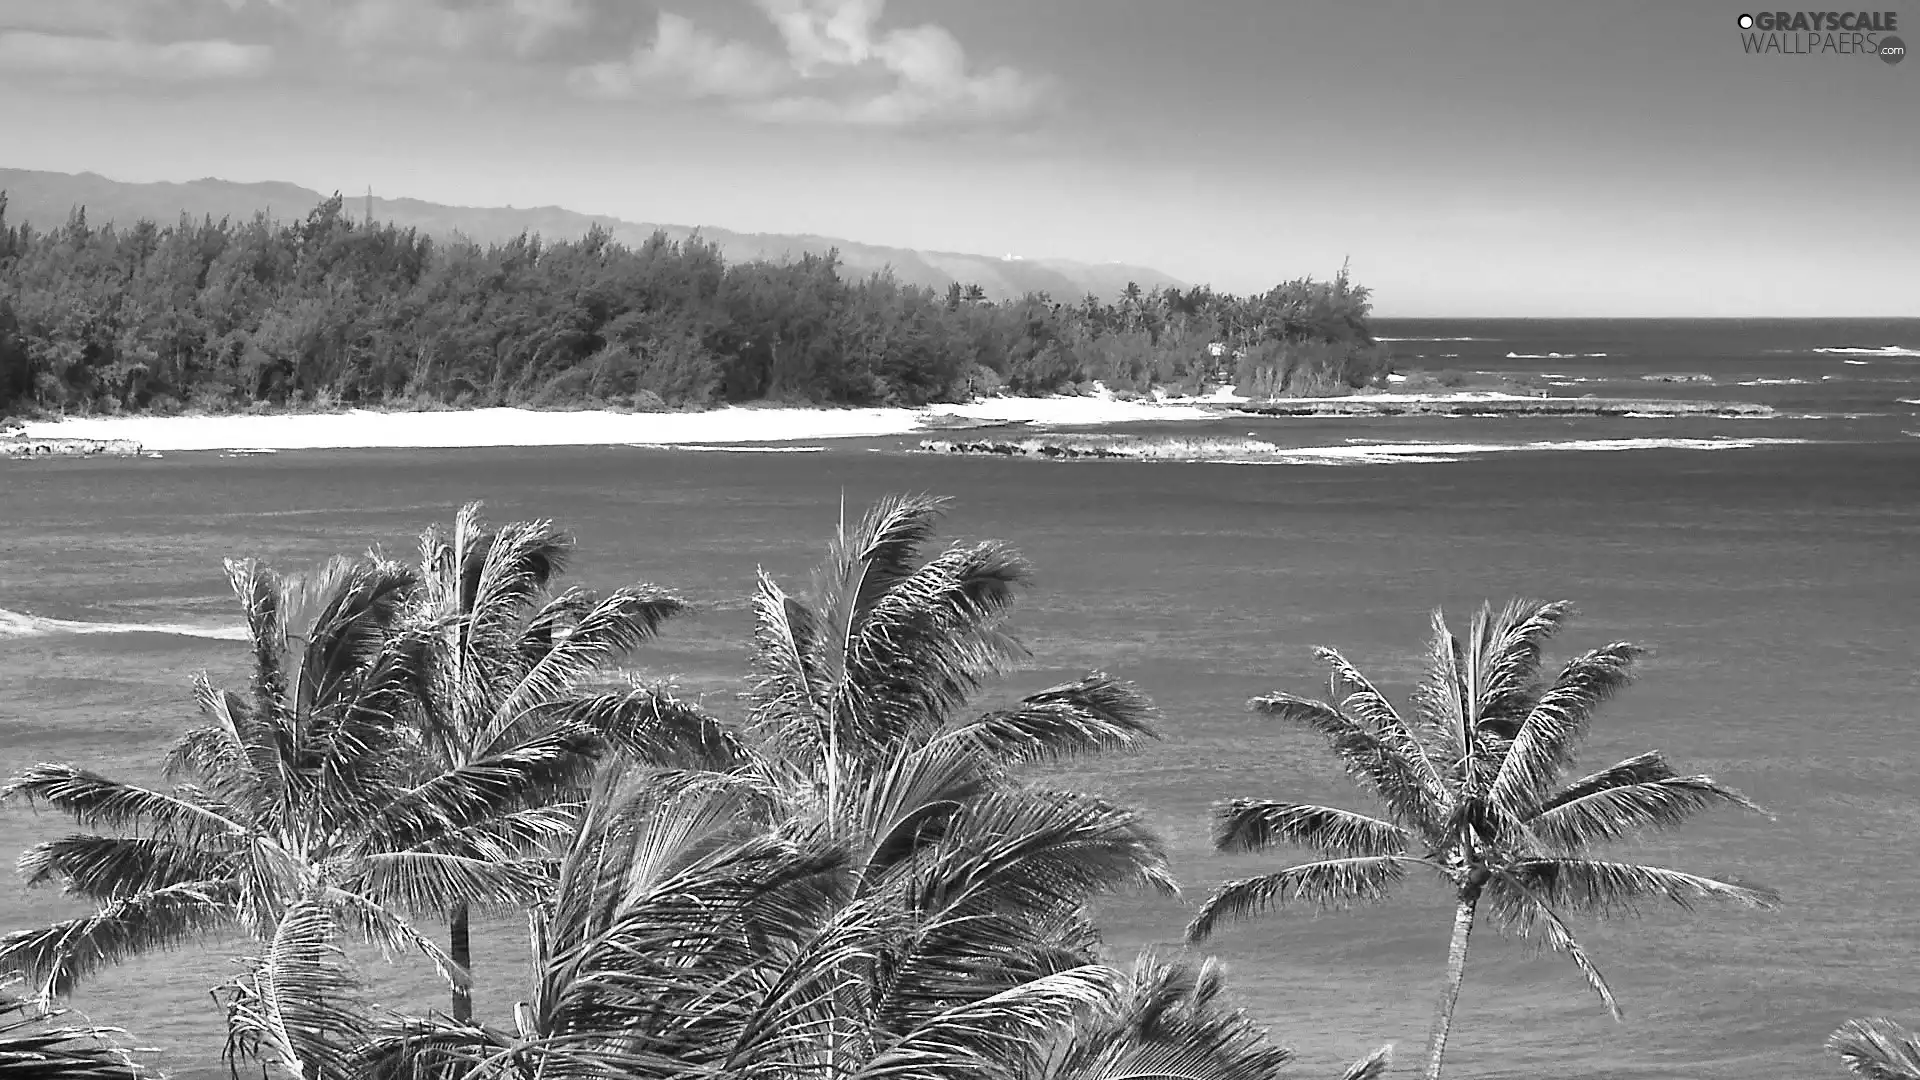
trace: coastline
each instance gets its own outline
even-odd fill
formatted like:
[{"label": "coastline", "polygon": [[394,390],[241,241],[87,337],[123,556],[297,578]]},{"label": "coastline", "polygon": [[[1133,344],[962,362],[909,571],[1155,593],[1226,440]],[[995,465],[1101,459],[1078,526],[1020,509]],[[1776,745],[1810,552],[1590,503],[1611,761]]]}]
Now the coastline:
[{"label": "coastline", "polygon": [[1658,402],[1590,397],[1544,397],[1469,390],[1446,393],[1378,393],[1254,402],[1225,389],[1209,397],[1122,400],[1112,395],[984,398],[961,404],[859,408],[733,406],[701,412],[546,411],[514,408],[419,412],[348,411],[344,412],[182,416],[104,416],[28,422],[5,440],[23,442],[86,441],[132,447],[134,452],[315,450],[320,449],[429,449],[613,445],[678,446],[784,443],[933,434],[1000,425],[1027,425],[1035,429],[1093,427],[1151,422],[1203,421],[1224,418],[1478,414],[1600,416],[1664,415],[1770,414],[1771,408],[1707,402]]},{"label": "coastline", "polygon": [[1226,399],[1181,399],[1162,401],[1124,401],[1108,397],[1005,398],[911,408],[731,407],[702,412],[646,413],[495,408],[459,411],[305,413],[191,416],[108,416],[27,422],[18,433],[29,440],[77,439],[126,441],[149,451],[466,448],[607,445],[723,445],[898,436],[961,427],[1022,423],[1046,426],[1095,426],[1153,421],[1211,420],[1221,415]]}]

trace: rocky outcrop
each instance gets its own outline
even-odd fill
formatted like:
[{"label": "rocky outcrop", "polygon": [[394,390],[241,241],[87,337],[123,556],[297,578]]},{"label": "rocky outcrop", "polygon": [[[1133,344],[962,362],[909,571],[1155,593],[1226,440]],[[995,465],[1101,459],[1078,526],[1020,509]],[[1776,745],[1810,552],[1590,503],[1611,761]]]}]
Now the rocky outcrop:
[{"label": "rocky outcrop", "polygon": [[142,452],[142,444],[129,440],[108,440],[65,438],[31,438],[16,436],[0,436],[0,458],[86,457],[91,456],[139,456]]}]

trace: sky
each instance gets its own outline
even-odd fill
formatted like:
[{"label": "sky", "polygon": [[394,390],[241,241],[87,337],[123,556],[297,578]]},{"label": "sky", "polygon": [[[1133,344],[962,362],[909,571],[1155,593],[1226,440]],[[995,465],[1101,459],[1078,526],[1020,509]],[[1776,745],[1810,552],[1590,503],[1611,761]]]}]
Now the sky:
[{"label": "sky", "polygon": [[[1738,1],[1415,0],[149,0],[0,0],[0,165],[145,181],[221,177],[465,205],[552,205],[635,220],[826,236],[913,248],[1134,263],[1237,293],[1349,266],[1384,316],[1920,316],[1920,58],[1889,65],[1872,53],[1746,53]],[[1896,33],[1920,45],[1920,6],[1896,13]]]}]

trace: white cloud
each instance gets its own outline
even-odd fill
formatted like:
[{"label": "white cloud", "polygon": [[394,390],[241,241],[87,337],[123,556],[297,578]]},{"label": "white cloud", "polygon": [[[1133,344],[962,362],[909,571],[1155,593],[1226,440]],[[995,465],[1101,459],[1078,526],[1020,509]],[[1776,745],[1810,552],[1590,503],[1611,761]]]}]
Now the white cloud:
[{"label": "white cloud", "polygon": [[935,24],[880,30],[884,0],[755,0],[786,46],[782,57],[750,43],[713,36],[683,16],[662,12],[653,41],[638,47],[628,60],[576,69],[571,79],[577,90],[604,97],[642,97],[650,94],[725,101],[739,114],[767,122],[903,127],[926,123],[980,123],[1026,116],[1041,105],[1051,84],[1006,66],[980,72],[971,68],[963,46],[949,31]]},{"label": "white cloud", "polygon": [[641,96],[650,90],[677,94],[686,98],[749,101],[772,95],[792,80],[792,71],[783,59],[743,42],[725,40],[706,33],[686,17],[663,11],[659,15],[653,42],[637,47],[626,60],[591,65],[574,70],[571,80],[576,89],[594,96],[620,98]]},{"label": "white cloud", "polygon": [[270,46],[238,43],[224,39],[153,42],[116,38],[21,31],[0,31],[0,71],[88,77],[121,77],[181,81],[220,80],[254,77],[265,72],[273,61],[273,51]]}]

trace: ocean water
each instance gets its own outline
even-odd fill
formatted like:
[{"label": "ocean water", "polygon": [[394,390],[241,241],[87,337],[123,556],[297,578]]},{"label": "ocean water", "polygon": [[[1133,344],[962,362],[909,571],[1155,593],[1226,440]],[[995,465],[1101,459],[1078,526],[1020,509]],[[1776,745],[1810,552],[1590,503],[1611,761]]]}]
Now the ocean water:
[{"label": "ocean water", "polygon": [[[1920,322],[1451,322],[1383,323],[1406,366],[1555,374],[1570,393],[1719,397],[1775,404],[1771,420],[1232,419],[1167,428],[1259,436],[1325,452],[1291,465],[1015,461],[909,455],[914,439],[860,440],[798,454],[691,453],[633,448],[167,455],[159,459],[0,463],[0,771],[68,759],[125,779],[156,783],[163,748],[194,720],[186,677],[197,668],[237,683],[244,663],[219,557],[253,554],[287,569],[375,544],[405,554],[419,528],[480,497],[494,520],[551,515],[580,536],[576,579],[605,588],[642,579],[677,588],[702,606],[634,660],[731,713],[750,624],[744,601],[757,566],[799,586],[839,512],[893,490],[953,495],[952,535],[1010,539],[1036,563],[1037,583],[1015,622],[1035,658],[1002,692],[1014,696],[1096,666],[1140,683],[1163,708],[1165,741],[1139,756],[1096,763],[1070,779],[1146,807],[1167,840],[1190,900],[1115,898],[1099,914],[1117,958],[1176,941],[1194,903],[1214,884],[1292,856],[1220,857],[1207,850],[1208,806],[1241,794],[1364,806],[1314,739],[1246,714],[1245,699],[1273,689],[1323,693],[1311,647],[1337,645],[1399,698],[1414,679],[1428,610],[1520,595],[1574,599],[1585,614],[1562,638],[1560,653],[1625,638],[1651,647],[1639,684],[1601,713],[1581,764],[1595,768],[1648,748],[1743,788],[1775,816],[1720,815],[1638,846],[1635,856],[1705,873],[1761,880],[1785,894],[1776,913],[1650,910],[1640,919],[1579,928],[1628,1011],[1613,1023],[1566,963],[1484,930],[1475,937],[1449,1062],[1458,1077],[1759,1078],[1840,1075],[1819,1044],[1847,1016],[1887,1013],[1920,1022],[1920,703],[1920,344]],[[1321,1076],[1384,1041],[1413,1069],[1441,980],[1450,908],[1440,890],[1412,880],[1392,905],[1338,914],[1280,913],[1215,939],[1245,1006],[1300,1052],[1299,1076]],[[213,941],[105,973],[73,1002],[96,1021],[125,1027],[179,1078],[219,1077],[220,1017],[207,995],[242,944]],[[481,1011],[504,1021],[519,990],[525,930],[509,918],[485,925],[477,946]],[[0,866],[0,928],[31,926],[81,909]],[[414,1010],[445,1005],[421,964],[369,962],[376,1001]],[[67,831],[58,818],[0,807],[0,853]],[[1647,383],[1664,373],[1704,373],[1710,383]],[[1356,458],[1340,447],[1418,447]]]}]

